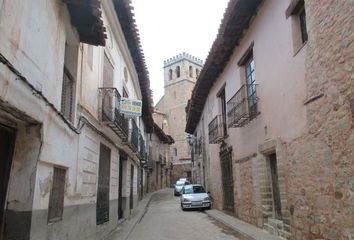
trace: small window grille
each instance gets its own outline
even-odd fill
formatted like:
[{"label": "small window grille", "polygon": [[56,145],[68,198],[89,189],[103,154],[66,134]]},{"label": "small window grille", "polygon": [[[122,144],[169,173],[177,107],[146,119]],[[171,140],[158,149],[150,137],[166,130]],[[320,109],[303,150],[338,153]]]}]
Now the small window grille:
[{"label": "small window grille", "polygon": [[63,211],[64,203],[65,180],[66,174],[66,170],[62,168],[54,167],[53,174],[53,178],[52,187],[50,195],[48,211],[48,222],[54,222],[62,220]]},{"label": "small window grille", "polygon": [[189,66],[189,76],[192,77],[193,77],[193,67],[191,66]]}]

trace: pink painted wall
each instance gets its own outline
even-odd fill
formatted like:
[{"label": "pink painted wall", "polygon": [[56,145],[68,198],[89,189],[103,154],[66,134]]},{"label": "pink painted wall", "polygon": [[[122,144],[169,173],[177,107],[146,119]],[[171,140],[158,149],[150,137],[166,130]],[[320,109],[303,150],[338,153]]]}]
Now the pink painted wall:
[{"label": "pink painted wall", "polygon": [[[240,44],[235,50],[228,64],[212,88],[205,106],[203,112],[207,123],[209,123],[215,115],[221,112],[219,101],[216,95],[220,88],[226,83],[226,100],[227,102],[246,81],[242,77],[244,69],[236,64],[250,45],[254,42],[253,54],[255,63],[255,72],[257,87],[257,95],[259,98],[258,108],[261,113],[257,118],[252,120],[249,124],[241,128],[228,128],[229,133],[228,142],[234,146],[237,150],[234,155],[236,159],[256,152],[258,144],[263,142],[267,139],[273,139],[279,136],[282,140],[287,141],[299,137],[306,129],[306,115],[303,103],[306,97],[306,88],[304,80],[305,74],[305,60],[306,44],[295,56],[292,41],[292,35],[291,20],[285,18],[285,11],[288,6],[288,1],[270,0],[264,3],[256,17],[251,24],[250,28],[242,40]],[[268,132],[266,136],[264,128],[267,125]]]}]

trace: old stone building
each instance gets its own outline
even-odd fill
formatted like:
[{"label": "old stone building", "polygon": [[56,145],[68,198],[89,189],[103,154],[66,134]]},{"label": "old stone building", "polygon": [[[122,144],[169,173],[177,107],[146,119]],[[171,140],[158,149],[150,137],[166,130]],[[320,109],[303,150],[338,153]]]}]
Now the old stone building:
[{"label": "old stone building", "polygon": [[170,146],[174,141],[172,137],[165,134],[163,130],[154,122],[154,129],[153,133],[148,137],[150,137],[149,142],[149,151],[148,170],[149,168],[147,183],[147,192],[149,192],[168,187],[171,185],[170,179],[172,167],[169,154],[170,150]]},{"label": "old stone building", "polygon": [[[0,180],[0,239],[101,239],[135,211],[140,198],[146,193],[150,134],[154,134],[153,110],[150,84],[130,3],[122,0],[108,1],[27,1],[16,0],[12,1],[0,1]],[[142,109],[142,114],[132,115],[122,113],[122,97],[134,100]]]},{"label": "old stone building", "polygon": [[284,239],[315,239],[348,240],[354,238],[354,190],[353,186],[354,172],[353,149],[354,83],[353,74],[354,52],[353,33],[354,5],[352,1],[268,0],[264,1],[230,0],[217,36],[194,89],[188,108],[186,131],[194,135],[193,140],[194,144],[193,153],[205,172],[204,180],[215,201],[214,207],[228,212],[238,218],[261,228]]},{"label": "old stone building", "polygon": [[175,142],[170,146],[170,156],[173,166],[171,182],[174,182],[181,177],[186,177],[191,178],[191,158],[187,136],[185,132],[186,114],[185,110],[187,103],[195,84],[196,80],[199,75],[203,62],[199,59],[186,53],[182,53],[168,60],[164,61],[164,95],[156,105],[153,116],[156,122],[167,134],[171,135]]}]

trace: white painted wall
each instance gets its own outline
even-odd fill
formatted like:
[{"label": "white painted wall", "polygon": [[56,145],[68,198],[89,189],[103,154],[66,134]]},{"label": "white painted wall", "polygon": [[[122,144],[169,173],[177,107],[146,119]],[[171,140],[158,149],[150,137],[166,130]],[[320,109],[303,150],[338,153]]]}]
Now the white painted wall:
[{"label": "white painted wall", "polygon": [[[123,67],[128,68],[129,80],[126,86],[131,98],[140,99],[142,98],[136,70],[119,24],[111,1],[103,1],[103,20],[108,30],[109,40],[106,47],[94,47],[79,43],[79,38],[75,29],[71,27],[70,18],[64,1],[49,1],[41,0],[34,2],[17,0],[9,1],[0,0],[0,51],[31,84],[43,94],[56,109],[60,110],[65,46],[65,41],[79,45],[78,56],[78,65],[74,69],[77,73],[75,77],[77,82],[74,127],[81,127],[80,116],[85,116],[97,129],[105,134],[111,141],[104,138],[86,126],[82,127],[79,134],[73,132],[44,101],[39,98],[5,66],[0,63],[0,99],[8,103],[42,124],[41,137],[42,144],[34,180],[34,197],[32,209],[24,208],[20,209],[26,197],[23,192],[16,190],[19,183],[27,183],[31,180],[25,176],[21,177],[21,166],[16,166],[16,172],[12,173],[12,177],[16,177],[19,181],[10,180],[9,187],[15,190],[10,191],[9,198],[14,202],[20,202],[17,209],[24,210],[44,210],[48,209],[50,191],[52,182],[53,169],[55,165],[67,168],[65,196],[64,203],[65,207],[86,204],[95,204],[97,187],[99,150],[100,142],[111,148],[111,166],[110,199],[114,200],[118,198],[119,148],[124,149],[130,156],[129,163],[123,175],[123,194],[127,193],[130,186],[130,164],[135,164],[134,177],[134,195],[137,195],[137,157],[128,147],[124,146],[118,136],[107,127],[99,122],[98,89],[102,85],[104,52],[106,51],[114,66],[114,85],[122,95],[123,83]],[[92,69],[88,63],[88,51],[92,47],[93,56]],[[145,131],[144,123],[139,121],[141,131]],[[144,132],[143,137],[147,139]]]}]

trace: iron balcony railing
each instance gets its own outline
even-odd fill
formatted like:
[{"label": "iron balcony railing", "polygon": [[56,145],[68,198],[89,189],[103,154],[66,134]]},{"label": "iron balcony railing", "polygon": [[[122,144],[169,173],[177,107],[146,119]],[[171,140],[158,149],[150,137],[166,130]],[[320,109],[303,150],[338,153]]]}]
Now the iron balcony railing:
[{"label": "iron balcony railing", "polygon": [[224,139],[224,127],[225,123],[222,115],[218,115],[209,123],[208,127],[209,131],[209,142],[210,144],[214,144],[218,143],[222,140]]},{"label": "iron balcony railing", "polygon": [[244,84],[228,102],[227,105],[228,127],[231,128],[238,127],[242,127],[255,117],[258,115],[258,102],[259,98],[257,97],[256,90],[256,85],[248,85]]},{"label": "iron balcony railing", "polygon": [[133,150],[133,151],[138,152],[139,144],[139,138],[140,132],[139,134],[139,129],[134,119],[132,119],[130,120],[129,137],[129,143]]},{"label": "iron balcony railing", "polygon": [[125,118],[123,114],[120,113],[120,102],[121,96],[116,88],[99,88],[99,97],[100,117],[101,121],[107,124],[118,136],[124,140],[127,140],[128,136],[128,119]]}]

